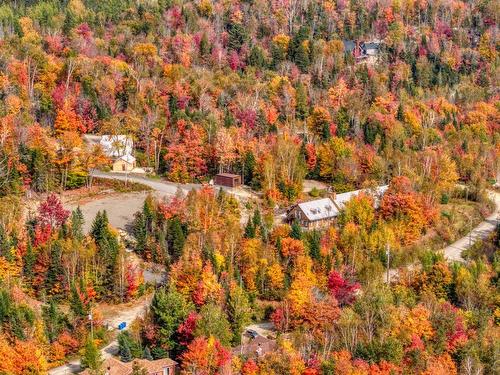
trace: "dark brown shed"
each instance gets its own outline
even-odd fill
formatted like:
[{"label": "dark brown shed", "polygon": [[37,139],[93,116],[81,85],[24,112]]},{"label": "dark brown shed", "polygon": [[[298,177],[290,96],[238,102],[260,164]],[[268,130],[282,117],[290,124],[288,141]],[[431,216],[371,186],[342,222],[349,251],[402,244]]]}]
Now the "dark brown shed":
[{"label": "dark brown shed", "polygon": [[241,177],[240,175],[225,173],[220,173],[215,176],[215,177],[214,181],[216,185],[219,185],[229,187],[236,187],[240,185],[241,185]]}]

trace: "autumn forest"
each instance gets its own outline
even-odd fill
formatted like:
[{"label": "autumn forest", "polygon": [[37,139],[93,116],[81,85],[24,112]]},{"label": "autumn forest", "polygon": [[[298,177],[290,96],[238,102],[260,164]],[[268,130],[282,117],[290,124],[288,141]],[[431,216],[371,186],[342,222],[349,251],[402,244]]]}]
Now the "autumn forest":
[{"label": "autumn forest", "polygon": [[500,373],[500,77],[499,0],[0,0],[0,375],[72,374],[97,375],[418,375],[483,375]]}]

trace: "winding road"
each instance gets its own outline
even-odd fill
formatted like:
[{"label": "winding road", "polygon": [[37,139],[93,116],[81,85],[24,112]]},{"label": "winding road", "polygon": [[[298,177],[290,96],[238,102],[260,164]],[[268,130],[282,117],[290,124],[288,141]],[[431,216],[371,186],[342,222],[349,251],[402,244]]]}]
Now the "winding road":
[{"label": "winding road", "polygon": [[[442,253],[445,259],[451,262],[463,262],[465,261],[461,253],[466,250],[478,241],[486,238],[495,230],[500,218],[500,193],[489,189],[488,194],[490,198],[494,203],[495,207],[494,211],[470,232],[465,236],[444,248],[438,251],[438,252]],[[399,269],[389,269],[389,279],[392,280],[399,275]],[[417,266],[414,264],[407,266],[403,267],[412,270]],[[387,280],[384,274],[384,281],[388,281]]]},{"label": "winding road", "polygon": [[[108,199],[104,205],[102,201],[89,202],[81,206],[86,222],[90,222],[95,215],[91,214],[99,207],[107,210],[109,218],[111,224],[119,228],[125,229],[126,223],[130,222],[134,213],[141,207],[146,193],[134,193],[130,197],[126,194]],[[467,235],[441,250],[448,261],[465,261],[460,254],[472,244],[487,237],[496,227],[497,221],[500,216],[500,193],[493,191],[488,191],[495,204],[495,211],[490,215]],[[185,193],[192,189],[199,189],[202,185],[194,184],[182,185],[163,181],[159,181],[141,177],[94,171],[93,176],[101,178],[107,178],[141,183],[152,188],[158,197],[173,196],[179,189]],[[138,317],[143,315],[149,303],[149,299],[144,299],[137,304],[116,314],[113,318],[106,321],[111,327],[116,327],[119,322],[125,321],[128,326]],[[80,360],[74,360],[65,365],[48,370],[50,375],[68,375],[81,371]],[[118,342],[114,340],[101,350],[104,359],[118,353]],[[232,189],[225,189],[243,198],[252,197],[249,192]],[[399,269],[391,269],[389,275],[390,279],[398,275]],[[250,328],[260,328],[257,325]]]}]

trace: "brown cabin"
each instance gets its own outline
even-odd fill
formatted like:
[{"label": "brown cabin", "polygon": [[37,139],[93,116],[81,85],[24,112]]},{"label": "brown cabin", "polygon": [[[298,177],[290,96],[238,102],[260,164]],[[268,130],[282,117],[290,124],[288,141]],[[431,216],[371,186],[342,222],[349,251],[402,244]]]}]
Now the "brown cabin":
[{"label": "brown cabin", "polygon": [[229,187],[236,187],[241,185],[241,177],[240,175],[225,173],[220,173],[215,176],[215,177],[214,181],[215,185],[219,185]]}]

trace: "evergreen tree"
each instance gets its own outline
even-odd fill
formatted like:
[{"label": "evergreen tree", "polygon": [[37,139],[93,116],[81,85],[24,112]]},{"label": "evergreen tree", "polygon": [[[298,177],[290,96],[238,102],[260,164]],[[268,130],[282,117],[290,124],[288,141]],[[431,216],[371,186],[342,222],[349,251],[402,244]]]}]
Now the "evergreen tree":
[{"label": "evergreen tree", "polygon": [[239,51],[247,39],[247,32],[241,23],[237,22],[231,22],[227,27],[229,36],[228,45],[229,50],[235,50]]},{"label": "evergreen tree", "polygon": [[156,220],[156,216],[153,199],[151,195],[148,195],[145,200],[143,206],[143,214],[145,222],[146,228],[148,234],[152,233],[154,224]]},{"label": "evergreen tree", "polygon": [[310,64],[309,52],[307,47],[303,41],[298,47],[295,53],[294,59],[295,63],[297,66],[301,71],[301,72],[306,73],[308,68]]},{"label": "evergreen tree", "polygon": [[261,216],[260,211],[257,207],[254,211],[253,217],[252,219],[252,223],[255,228],[259,227],[262,223],[262,219]]},{"label": "evergreen tree", "polygon": [[99,211],[96,215],[92,225],[90,234],[94,240],[97,244],[107,238],[109,234],[109,230],[108,225],[109,224],[106,211]]},{"label": "evergreen tree", "polygon": [[301,240],[302,238],[302,230],[297,220],[294,220],[292,224],[291,229],[290,237],[295,238],[293,239]]},{"label": "evergreen tree", "polygon": [[255,156],[254,155],[252,151],[248,151],[244,153],[243,170],[243,176],[244,180],[243,182],[248,185],[251,184],[254,177],[254,172],[256,164]]},{"label": "evergreen tree", "polygon": [[182,255],[185,241],[185,236],[179,217],[175,217],[170,219],[168,223],[168,235],[167,235],[170,253],[173,259],[175,260],[179,259]]},{"label": "evergreen tree", "polygon": [[84,219],[83,214],[79,206],[78,205],[77,209],[72,211],[71,218],[71,231],[72,237],[76,240],[81,242],[82,241],[84,236],[83,229]]},{"label": "evergreen tree", "polygon": [[31,178],[32,176],[31,187],[32,189],[38,192],[45,192],[49,190],[49,173],[47,165],[49,164],[41,150],[38,148],[36,148],[31,151],[31,159],[29,163],[29,167]]},{"label": "evergreen tree", "polygon": [[46,275],[45,282],[45,287],[48,293],[52,295],[59,295],[62,291],[61,278],[64,273],[64,271],[61,260],[62,254],[61,244],[60,241],[55,241],[51,248],[50,261]]},{"label": "evergreen tree", "polygon": [[77,25],[77,21],[72,11],[68,10],[67,10],[65,14],[64,22],[62,28],[63,34],[67,36],[69,36],[72,29]]},{"label": "evergreen tree", "polygon": [[143,353],[143,359],[152,360],[153,360],[153,358],[151,354],[150,350],[148,346],[146,346]]},{"label": "evergreen tree", "polygon": [[133,360],[132,355],[129,344],[127,340],[122,341],[124,342],[120,342],[119,352],[120,354],[120,360],[125,363],[130,362]]},{"label": "evergreen tree", "polygon": [[404,108],[402,103],[400,103],[398,107],[397,114],[396,118],[397,118],[398,121],[403,121],[404,119]]},{"label": "evergreen tree", "polygon": [[251,49],[248,57],[247,60],[248,65],[257,67],[258,68],[262,68],[266,65],[266,61],[261,47],[254,45]]},{"label": "evergreen tree", "polygon": [[89,335],[86,341],[81,359],[81,365],[83,368],[87,368],[93,371],[97,372],[100,368],[103,362],[101,354],[94,341]]},{"label": "evergreen tree", "polygon": [[320,252],[320,242],[321,236],[319,232],[315,230],[309,234],[308,242],[309,248],[309,254],[313,260],[320,260],[321,257]]},{"label": "evergreen tree", "polygon": [[83,302],[74,283],[72,283],[71,287],[70,304],[70,308],[74,315],[77,317],[81,318],[85,316],[87,311],[86,310]]},{"label": "evergreen tree", "polygon": [[247,223],[245,227],[244,236],[246,238],[255,238],[256,234],[256,230],[251,218],[249,218]]},{"label": "evergreen tree", "polygon": [[308,115],[309,111],[308,106],[308,102],[306,90],[304,85],[300,82],[297,84],[296,91],[296,114],[297,118],[301,120],[305,120]]},{"label": "evergreen tree", "polygon": [[309,32],[307,27],[305,26],[301,26],[298,31],[294,35],[290,43],[289,50],[288,49],[289,59],[292,61],[297,63],[296,58],[297,60],[297,55],[302,53],[305,51],[299,52],[299,50],[304,44],[303,42],[307,40]]},{"label": "evergreen tree", "polygon": [[57,338],[65,325],[65,318],[62,314],[58,309],[55,300],[50,300],[49,305],[42,307],[42,314],[44,321],[45,331],[48,339],[50,343],[54,342]]}]

